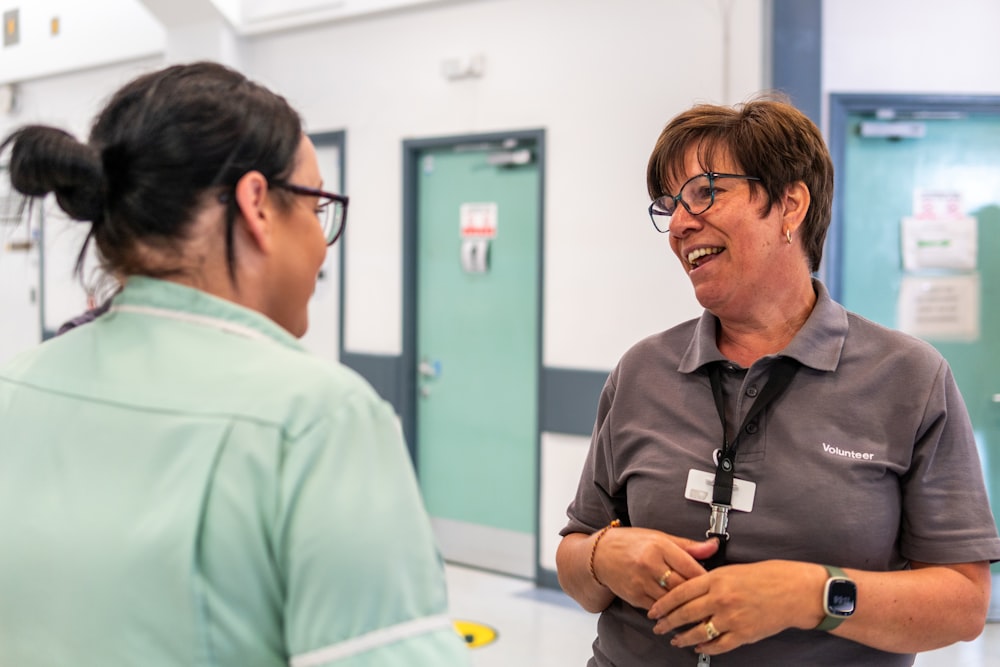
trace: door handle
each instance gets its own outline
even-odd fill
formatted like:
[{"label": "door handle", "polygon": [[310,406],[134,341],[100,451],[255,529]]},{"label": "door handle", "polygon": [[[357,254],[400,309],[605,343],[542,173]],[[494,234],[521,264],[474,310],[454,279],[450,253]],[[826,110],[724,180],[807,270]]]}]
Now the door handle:
[{"label": "door handle", "polygon": [[425,358],[418,363],[417,372],[421,377],[431,379],[437,378],[440,374],[441,367],[439,361],[430,362]]},{"label": "door handle", "polygon": [[[417,370],[417,374],[421,380],[433,380],[439,376],[441,372],[441,365],[439,359],[432,362],[425,357],[418,363]],[[430,398],[431,392],[431,386],[422,382],[419,385],[419,396],[424,399]]]}]

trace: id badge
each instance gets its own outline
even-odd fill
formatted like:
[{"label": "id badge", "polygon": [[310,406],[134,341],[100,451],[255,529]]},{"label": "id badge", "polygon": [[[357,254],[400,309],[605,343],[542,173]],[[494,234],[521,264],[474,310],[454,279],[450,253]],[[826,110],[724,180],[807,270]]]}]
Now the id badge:
[{"label": "id badge", "polygon": [[[690,469],[684,495],[686,499],[707,504],[712,504],[715,474],[694,469]],[[734,478],[731,502],[732,509],[744,512],[752,512],[756,489],[756,483],[738,478]]]}]

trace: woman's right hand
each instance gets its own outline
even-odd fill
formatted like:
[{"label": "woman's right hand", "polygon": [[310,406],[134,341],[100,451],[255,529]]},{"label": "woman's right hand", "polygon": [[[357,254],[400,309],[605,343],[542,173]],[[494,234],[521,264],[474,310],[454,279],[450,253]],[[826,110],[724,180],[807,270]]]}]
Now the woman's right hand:
[{"label": "woman's right hand", "polygon": [[718,550],[718,540],[714,538],[704,541],[696,541],[645,528],[616,528],[605,532],[593,554],[593,566],[595,574],[601,583],[626,602],[636,607],[648,609],[667,591],[683,582],[707,572],[698,561],[708,558]]},{"label": "woman's right hand", "polygon": [[[590,534],[572,533],[564,536],[555,554],[560,587],[586,610],[596,613],[604,610],[617,596],[633,606],[646,609],[669,590],[682,582],[706,573],[698,561],[710,557],[718,548],[718,540],[695,541],[644,528],[616,528]],[[596,579],[591,573],[591,556]]]}]

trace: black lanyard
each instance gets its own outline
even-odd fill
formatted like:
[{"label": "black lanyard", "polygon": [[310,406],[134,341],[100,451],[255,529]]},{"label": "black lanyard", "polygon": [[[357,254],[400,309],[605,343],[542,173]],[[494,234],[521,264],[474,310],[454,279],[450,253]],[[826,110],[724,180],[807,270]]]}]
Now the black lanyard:
[{"label": "black lanyard", "polygon": [[731,443],[728,438],[725,408],[725,399],[721,378],[721,363],[714,363],[708,368],[713,395],[723,430],[723,446],[718,458],[713,490],[712,511],[709,529],[706,533],[707,537],[718,537],[720,544],[719,549],[713,557],[705,561],[704,565],[709,569],[722,565],[725,561],[726,546],[729,538],[728,529],[728,513],[731,508],[736,451],[743,433],[748,425],[756,419],[768,405],[777,399],[789,385],[799,366],[798,362],[788,357],[781,357],[774,364],[770,372],[768,381],[757,397]]}]

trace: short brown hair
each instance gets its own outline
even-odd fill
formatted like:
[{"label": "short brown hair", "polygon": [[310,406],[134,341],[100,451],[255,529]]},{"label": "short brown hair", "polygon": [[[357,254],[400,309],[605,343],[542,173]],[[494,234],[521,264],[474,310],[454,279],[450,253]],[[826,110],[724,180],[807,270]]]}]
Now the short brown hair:
[{"label": "short brown hair", "polygon": [[766,193],[765,212],[782,196],[788,186],[799,181],[805,182],[811,196],[811,202],[802,226],[803,243],[812,271],[817,271],[821,261],[825,237],[830,223],[833,192],[833,165],[821,132],[810,119],[780,96],[773,95],[756,99],[732,107],[704,104],[697,105],[673,118],[662,131],[651,154],[647,169],[647,186],[650,197],[655,199],[667,193],[669,183],[679,184],[685,179],[684,162],[688,149],[696,148],[701,167],[707,172],[716,171],[721,156],[728,155],[743,174],[761,178],[760,182],[749,182],[755,193],[759,188]]}]

